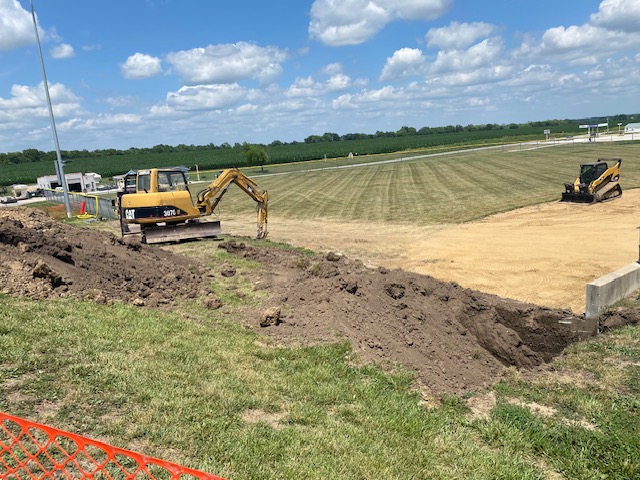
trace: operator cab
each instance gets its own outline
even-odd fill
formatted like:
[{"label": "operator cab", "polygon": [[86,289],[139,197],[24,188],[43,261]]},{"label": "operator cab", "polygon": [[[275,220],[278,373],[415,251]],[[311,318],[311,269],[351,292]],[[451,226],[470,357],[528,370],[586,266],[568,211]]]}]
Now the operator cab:
[{"label": "operator cab", "polygon": [[184,167],[174,167],[170,168],[161,168],[157,169],[157,185],[153,185],[154,181],[151,169],[143,170],[131,170],[125,176],[123,194],[136,193],[147,193],[152,192],[156,189],[157,192],[189,191],[188,185],[189,181],[188,168]]},{"label": "operator cab", "polygon": [[591,163],[581,164],[580,175],[580,183],[588,185],[601,176],[609,168],[606,162],[599,161],[595,163]]}]

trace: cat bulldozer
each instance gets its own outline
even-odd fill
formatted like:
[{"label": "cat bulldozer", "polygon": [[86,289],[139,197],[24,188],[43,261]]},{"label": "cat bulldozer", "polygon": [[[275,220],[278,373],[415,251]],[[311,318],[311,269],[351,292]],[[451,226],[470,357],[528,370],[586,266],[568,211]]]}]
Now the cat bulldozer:
[{"label": "cat bulldozer", "polygon": [[182,167],[170,167],[130,171],[125,176],[122,190],[118,194],[118,209],[122,235],[141,234],[143,243],[151,244],[214,237],[221,234],[220,221],[212,219],[214,211],[231,184],[235,184],[257,203],[257,238],[262,239],[267,236],[267,222],[268,192],[257,187],[256,183],[235,167],[221,171],[211,183],[197,194],[194,201],[189,188],[188,168]]},{"label": "cat bulldozer", "polygon": [[[620,174],[621,158],[602,158],[593,163],[584,163],[580,165],[580,173],[574,182],[565,184],[565,191],[562,195],[561,201],[584,203],[593,203],[606,201],[615,199],[622,195],[622,190],[619,182]],[[607,161],[616,163],[610,168]]]}]

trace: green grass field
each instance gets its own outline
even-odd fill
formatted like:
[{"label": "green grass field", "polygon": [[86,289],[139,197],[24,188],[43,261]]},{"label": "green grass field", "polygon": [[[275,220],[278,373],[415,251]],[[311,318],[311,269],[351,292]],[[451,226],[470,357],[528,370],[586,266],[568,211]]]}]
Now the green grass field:
[{"label": "green grass field", "polygon": [[[462,223],[524,206],[560,199],[565,182],[572,182],[578,174],[580,162],[591,162],[603,157],[622,157],[621,178],[623,189],[640,187],[640,143],[630,144],[605,143],[597,144],[578,144],[529,150],[505,149],[476,151],[361,167],[332,169],[342,164],[323,161],[274,169],[270,167],[262,176],[260,170],[247,170],[261,188],[269,190],[270,212],[280,217],[299,219],[326,219],[340,221],[426,225],[449,223]],[[237,188],[232,187],[221,204],[222,211],[234,214],[253,211],[253,202]],[[314,170],[306,172],[296,171],[302,167]],[[371,161],[382,160],[386,158],[372,157]]]},{"label": "green grass field", "polygon": [[[235,277],[217,285],[226,307],[212,312],[188,302],[175,311],[160,313],[119,304],[109,307],[78,300],[33,301],[0,294],[0,410],[234,479],[308,478],[373,479],[548,479],[640,479],[640,327],[629,327],[574,345],[547,371],[528,379],[514,372],[489,391],[472,392],[467,398],[444,397],[439,405],[425,405],[412,388],[413,376],[407,372],[385,373],[375,366],[360,364],[347,343],[308,348],[281,348],[238,325],[239,307],[255,304],[262,297]],[[621,183],[625,189],[640,187],[640,145],[596,144],[512,152],[476,152],[365,167],[253,177],[270,192],[270,209],[276,216],[428,225],[468,221],[513,208],[559,198],[563,183],[574,180],[580,163],[614,155],[624,158]],[[254,212],[253,201],[232,187],[221,208],[234,213]],[[207,258],[212,263],[231,262],[241,274],[257,267],[216,248]],[[467,401],[485,405],[481,412],[473,412]],[[185,244],[177,249],[187,254],[198,244]]]}]

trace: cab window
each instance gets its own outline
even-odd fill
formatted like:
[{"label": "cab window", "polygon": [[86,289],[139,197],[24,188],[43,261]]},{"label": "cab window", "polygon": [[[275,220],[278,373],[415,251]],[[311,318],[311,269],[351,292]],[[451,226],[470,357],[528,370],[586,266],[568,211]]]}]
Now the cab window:
[{"label": "cab window", "polygon": [[150,173],[142,174],[139,173],[137,177],[137,189],[138,193],[143,191],[148,192],[150,188]]},{"label": "cab window", "polygon": [[184,176],[181,172],[175,172],[168,171],[164,172],[158,172],[158,187],[159,191],[164,192],[173,191],[188,190]]}]

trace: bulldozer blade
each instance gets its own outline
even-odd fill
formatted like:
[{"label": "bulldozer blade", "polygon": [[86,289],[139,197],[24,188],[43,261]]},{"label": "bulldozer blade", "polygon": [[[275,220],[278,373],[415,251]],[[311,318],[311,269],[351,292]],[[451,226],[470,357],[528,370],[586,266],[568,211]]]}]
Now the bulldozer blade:
[{"label": "bulldozer blade", "polygon": [[596,198],[593,194],[580,192],[563,192],[561,202],[586,203],[592,203],[596,202]]},{"label": "bulldozer blade", "polygon": [[142,239],[143,243],[152,244],[173,242],[177,242],[187,240],[209,238],[218,236],[222,233],[220,223],[220,221],[197,221],[188,223],[151,226],[145,226],[142,230]]}]

